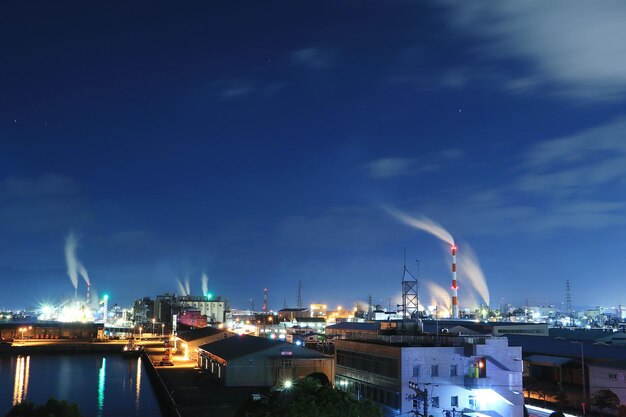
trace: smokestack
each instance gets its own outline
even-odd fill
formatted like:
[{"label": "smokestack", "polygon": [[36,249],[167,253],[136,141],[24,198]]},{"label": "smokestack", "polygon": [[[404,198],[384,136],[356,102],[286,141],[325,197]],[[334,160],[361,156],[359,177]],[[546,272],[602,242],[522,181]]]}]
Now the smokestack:
[{"label": "smokestack", "polygon": [[452,293],[452,318],[458,318],[458,292],[457,279],[456,260],[456,256],[457,248],[453,243],[451,247],[452,259],[452,283],[451,287]]}]

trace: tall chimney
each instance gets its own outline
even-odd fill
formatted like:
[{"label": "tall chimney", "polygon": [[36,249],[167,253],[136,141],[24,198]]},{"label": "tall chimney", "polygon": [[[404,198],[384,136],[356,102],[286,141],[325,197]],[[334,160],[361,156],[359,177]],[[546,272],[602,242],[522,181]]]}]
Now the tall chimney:
[{"label": "tall chimney", "polygon": [[451,247],[452,259],[452,283],[451,287],[452,293],[452,318],[458,318],[458,294],[457,277],[456,260],[456,256],[457,248],[453,243]]}]

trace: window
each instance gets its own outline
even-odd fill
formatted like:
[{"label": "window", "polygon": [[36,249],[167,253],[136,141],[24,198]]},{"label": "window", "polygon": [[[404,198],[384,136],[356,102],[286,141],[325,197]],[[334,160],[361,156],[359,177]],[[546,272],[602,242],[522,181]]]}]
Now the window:
[{"label": "window", "polygon": [[476,397],[474,396],[469,396],[469,408],[475,410],[478,408],[478,403],[477,405]]},{"label": "window", "polygon": [[420,366],[418,365],[414,365],[413,368],[413,377],[419,377],[420,370]]},{"label": "window", "polygon": [[293,360],[289,359],[287,359],[282,361],[283,363],[283,367],[288,368],[293,366]]},{"label": "window", "polygon": [[439,373],[438,370],[438,365],[432,365],[431,368],[431,376],[433,377],[437,377]]},{"label": "window", "polygon": [[451,396],[451,400],[450,403],[451,407],[458,407],[458,396]]},{"label": "window", "polygon": [[458,368],[456,364],[452,365],[450,365],[450,376],[457,376],[458,374]]},{"label": "window", "polygon": [[431,406],[434,408],[439,408],[439,398],[438,396],[434,396],[432,397],[431,398]]}]

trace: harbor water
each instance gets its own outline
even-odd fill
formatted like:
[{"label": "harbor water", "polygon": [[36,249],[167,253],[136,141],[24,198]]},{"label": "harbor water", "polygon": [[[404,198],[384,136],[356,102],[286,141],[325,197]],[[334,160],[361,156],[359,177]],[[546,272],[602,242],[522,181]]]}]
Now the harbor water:
[{"label": "harbor water", "polygon": [[0,356],[0,416],[4,416],[15,404],[24,401],[32,401],[37,405],[45,403],[50,397],[76,403],[84,417],[161,416],[161,412],[141,358],[126,358],[116,354],[39,354],[12,356]]}]

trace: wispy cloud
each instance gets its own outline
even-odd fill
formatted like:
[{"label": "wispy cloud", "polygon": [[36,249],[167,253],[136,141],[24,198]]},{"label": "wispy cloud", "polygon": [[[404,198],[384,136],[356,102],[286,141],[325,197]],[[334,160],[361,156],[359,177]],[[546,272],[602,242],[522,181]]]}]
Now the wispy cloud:
[{"label": "wispy cloud", "polygon": [[388,158],[382,158],[371,162],[367,164],[370,178],[384,179],[407,175],[415,173],[416,160],[409,158],[390,157]]},{"label": "wispy cloud", "polygon": [[335,58],[333,52],[328,49],[319,47],[309,47],[296,50],[291,53],[290,59],[293,64],[304,66],[311,69],[320,70],[328,69],[334,65]]},{"label": "wispy cloud", "polygon": [[447,149],[437,153],[433,154],[425,158],[387,157],[374,160],[366,164],[367,173],[370,178],[379,179],[387,179],[412,175],[439,170],[445,167],[446,163],[463,157],[463,152],[459,149]]},{"label": "wispy cloud", "polygon": [[77,181],[69,177],[53,174],[45,174],[38,177],[10,177],[0,182],[0,196],[11,199],[18,198],[38,199],[39,198],[64,196],[75,195],[81,191],[81,188]]},{"label": "wispy cloud", "polygon": [[283,82],[262,82],[257,80],[245,78],[234,78],[232,79],[225,79],[213,81],[210,86],[211,94],[218,97],[223,100],[236,100],[253,96],[258,97],[270,97],[283,89],[287,85]]},{"label": "wispy cloud", "polygon": [[601,126],[585,130],[569,136],[546,141],[535,145],[524,155],[522,167],[525,172],[518,180],[518,187],[523,191],[546,193],[561,195],[566,195],[579,192],[588,193],[596,191],[598,187],[617,182],[623,184],[626,177],[626,119],[618,119]]},{"label": "wispy cloud", "polygon": [[448,2],[452,24],[478,39],[482,47],[475,52],[495,59],[504,58],[518,59],[527,64],[529,73],[510,86],[514,89],[522,89],[544,82],[553,84],[560,93],[593,100],[604,100],[623,96],[626,91],[626,45],[623,41],[626,37],[626,7],[622,1],[605,1],[600,8],[595,3],[580,0],[543,2],[539,0],[519,1],[508,0],[495,2],[483,0],[468,2]]},{"label": "wispy cloud", "polygon": [[13,230],[20,233],[48,231],[65,232],[69,229],[79,227],[89,219],[90,215],[82,194],[82,188],[79,182],[70,177],[53,174],[46,174],[35,177],[25,177],[13,176],[0,181],[0,228],[4,230]]}]

